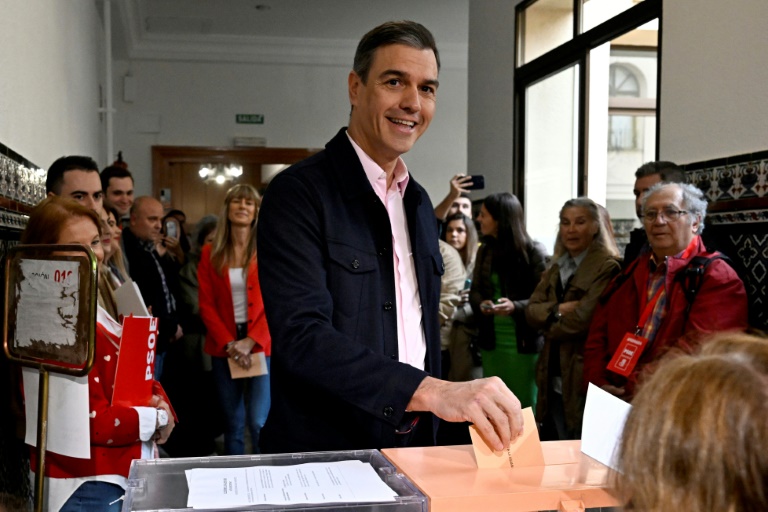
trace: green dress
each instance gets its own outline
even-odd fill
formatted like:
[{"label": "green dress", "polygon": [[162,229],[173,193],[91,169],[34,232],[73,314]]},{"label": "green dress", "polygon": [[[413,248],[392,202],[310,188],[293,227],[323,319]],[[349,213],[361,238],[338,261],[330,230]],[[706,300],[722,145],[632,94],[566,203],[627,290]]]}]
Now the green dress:
[{"label": "green dress", "polygon": [[[507,386],[520,401],[523,408],[536,406],[537,388],[535,381],[535,370],[538,354],[518,354],[517,349],[515,319],[511,316],[494,316],[495,348],[491,350],[481,350],[483,373],[483,377],[497,376],[502,379]],[[494,289],[493,299],[494,303],[500,298],[500,287],[498,273],[494,272],[491,277]]]}]

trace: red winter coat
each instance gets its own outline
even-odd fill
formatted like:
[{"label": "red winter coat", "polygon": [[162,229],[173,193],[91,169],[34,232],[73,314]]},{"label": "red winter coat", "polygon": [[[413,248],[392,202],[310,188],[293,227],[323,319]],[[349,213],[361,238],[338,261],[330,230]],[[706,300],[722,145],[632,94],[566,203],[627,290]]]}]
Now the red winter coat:
[{"label": "red winter coat", "polygon": [[686,320],[685,311],[687,304],[682,282],[676,277],[692,258],[699,255],[710,255],[699,238],[688,258],[676,257],[667,258],[668,269],[665,284],[667,292],[666,313],[662,320],[652,344],[647,346],[633,371],[628,378],[608,371],[606,367],[627,331],[634,334],[646,297],[650,261],[647,253],[640,255],[640,260],[631,276],[614,290],[614,282],[608,285],[606,292],[613,290],[608,300],[601,299],[594,313],[584,351],[584,387],[591,383],[599,386],[609,384],[620,387],[626,387],[626,393],[622,398],[628,401],[632,399],[639,376],[670,349],[674,347],[690,352],[699,342],[703,334],[728,330],[744,330],[748,327],[746,290],[742,281],[725,260],[717,259],[708,265]]},{"label": "red winter coat", "polygon": [[[203,247],[198,270],[200,315],[207,330],[204,349],[207,354],[218,357],[228,357],[225,347],[229,342],[237,340],[233,301],[228,269],[226,265],[220,274],[211,262],[211,244]],[[246,282],[247,292],[247,310],[248,336],[256,342],[251,352],[265,352],[265,356],[271,356],[271,338],[266,319],[258,276],[257,264],[254,258],[249,268]]]}]

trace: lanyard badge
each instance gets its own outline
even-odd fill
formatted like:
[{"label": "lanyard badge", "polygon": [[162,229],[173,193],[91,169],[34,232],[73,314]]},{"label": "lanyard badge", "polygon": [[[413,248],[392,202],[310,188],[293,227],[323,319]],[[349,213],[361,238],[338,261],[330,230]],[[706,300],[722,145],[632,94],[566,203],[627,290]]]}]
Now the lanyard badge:
[{"label": "lanyard badge", "polygon": [[648,343],[648,339],[638,335],[627,333],[622,340],[607,367],[609,371],[616,373],[625,377],[629,377],[635,367]]}]

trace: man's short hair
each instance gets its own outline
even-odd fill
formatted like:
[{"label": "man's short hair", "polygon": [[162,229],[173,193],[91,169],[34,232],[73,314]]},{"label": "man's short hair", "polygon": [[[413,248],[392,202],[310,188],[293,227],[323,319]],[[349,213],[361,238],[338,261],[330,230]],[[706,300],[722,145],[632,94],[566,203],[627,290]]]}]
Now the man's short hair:
[{"label": "man's short hair", "polygon": [[687,183],[685,172],[681,167],[674,163],[669,161],[656,161],[654,162],[648,162],[639,167],[635,173],[635,178],[640,178],[656,174],[659,174],[662,182]]},{"label": "man's short hair", "polygon": [[353,70],[360,78],[363,84],[367,83],[368,75],[376,50],[381,47],[395,44],[399,44],[422,50],[433,50],[439,72],[440,67],[440,58],[433,35],[426,27],[416,22],[404,20],[405,21],[392,21],[381,24],[365,34],[358,44],[354,59]]},{"label": "man's short hair", "polygon": [[63,182],[63,176],[65,172],[75,170],[92,171],[98,173],[99,168],[95,161],[90,157],[86,156],[63,156],[56,160],[49,168],[47,172],[46,183],[46,192],[60,195]]},{"label": "man's short hair", "polygon": [[131,172],[123,167],[114,165],[106,167],[103,171],[102,170],[100,175],[102,186],[103,191],[106,193],[109,185],[109,181],[113,178],[131,178],[132,184],[134,181]]}]

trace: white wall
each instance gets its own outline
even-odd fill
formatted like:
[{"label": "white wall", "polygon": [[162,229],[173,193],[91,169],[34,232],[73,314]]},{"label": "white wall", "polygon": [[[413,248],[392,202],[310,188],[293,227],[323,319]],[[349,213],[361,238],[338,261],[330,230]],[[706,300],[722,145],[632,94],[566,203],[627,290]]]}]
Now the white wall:
[{"label": "white wall", "polygon": [[473,198],[481,198],[490,193],[508,191],[512,189],[514,78],[515,5],[520,1],[498,0],[485,0],[481,2],[470,2],[469,21],[469,72],[467,141],[468,171],[472,174],[483,174],[486,178],[486,190],[472,193]]},{"label": "white wall", "polygon": [[96,2],[88,0],[4,0],[0,9],[0,67],[4,75],[0,83],[0,141],[38,166],[46,168],[57,158],[66,154],[81,154],[93,156],[100,163],[104,161],[104,128],[98,113],[100,96],[99,87],[104,84],[103,28]]},{"label": "white wall", "polygon": [[[347,81],[356,42],[350,42],[349,66],[147,61],[117,62],[114,67],[115,85],[115,150],[121,150],[134,175],[138,194],[151,194],[151,145],[231,146],[234,136],[266,137],[268,147],[322,148],[348,120],[349,108]],[[450,176],[466,170],[467,70],[465,61],[456,63],[444,63],[440,76],[437,112],[427,132],[404,159],[417,180],[426,187],[435,203],[447,193]],[[123,102],[123,76],[130,71],[136,84],[136,102]],[[255,113],[265,115],[264,125],[235,124],[236,113]]]},{"label": "white wall", "polygon": [[768,66],[765,59],[768,54],[768,30],[764,27],[768,15],[768,3],[764,0],[665,0],[664,5],[662,36],[662,59],[660,111],[660,155],[662,159],[684,163],[764,150],[768,149]]}]

